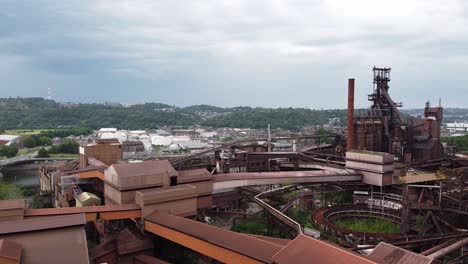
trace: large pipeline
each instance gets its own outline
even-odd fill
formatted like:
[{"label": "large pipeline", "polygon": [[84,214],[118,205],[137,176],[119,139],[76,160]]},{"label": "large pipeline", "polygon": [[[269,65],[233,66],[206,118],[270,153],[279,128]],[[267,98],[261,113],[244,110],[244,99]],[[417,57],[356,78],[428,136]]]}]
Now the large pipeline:
[{"label": "large pipeline", "polygon": [[348,102],[347,123],[347,149],[348,151],[354,148],[354,79],[348,79]]},{"label": "large pipeline", "polygon": [[465,238],[444,248],[440,249],[437,251],[427,256],[430,258],[436,259],[441,258],[455,251],[465,245],[468,244],[468,238]]}]

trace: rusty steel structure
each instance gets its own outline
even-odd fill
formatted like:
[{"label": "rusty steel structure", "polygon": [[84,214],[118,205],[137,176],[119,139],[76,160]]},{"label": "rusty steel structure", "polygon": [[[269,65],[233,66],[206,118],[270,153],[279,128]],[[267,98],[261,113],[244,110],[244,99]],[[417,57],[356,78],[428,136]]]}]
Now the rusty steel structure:
[{"label": "rusty steel structure", "polygon": [[348,101],[347,122],[347,150],[350,150],[354,148],[354,128],[353,130],[354,122],[354,79],[348,79]]},{"label": "rusty steel structure", "polygon": [[389,96],[389,85],[391,68],[383,68],[373,67],[373,88],[372,93],[368,95],[368,99],[371,103],[365,114],[354,117],[354,80],[349,78],[348,85],[348,118],[347,141],[347,150],[355,149],[390,153],[395,155],[396,159],[403,163],[410,165],[426,163],[430,161],[438,161],[433,164],[440,164],[443,157],[443,149],[440,139],[441,124],[443,117],[443,109],[440,104],[438,107],[432,107],[427,101],[424,111],[424,117],[415,119],[410,117],[406,117],[397,109],[402,106],[402,103],[397,103]]}]

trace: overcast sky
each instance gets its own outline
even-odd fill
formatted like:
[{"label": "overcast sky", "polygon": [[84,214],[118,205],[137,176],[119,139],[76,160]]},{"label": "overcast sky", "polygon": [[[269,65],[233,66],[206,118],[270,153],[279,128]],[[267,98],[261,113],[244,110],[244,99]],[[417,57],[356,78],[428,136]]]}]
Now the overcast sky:
[{"label": "overcast sky", "polygon": [[466,1],[436,0],[351,1],[345,0],[264,1],[248,0],[222,1],[171,0],[161,1],[80,0],[74,1],[0,0],[0,96],[47,97],[47,89],[51,88],[53,100],[87,102],[159,102],[182,106],[197,104],[229,106],[241,105],[275,107],[346,108],[347,78],[356,77],[356,107],[367,107],[367,95],[372,90],[372,66],[392,67],[391,95],[396,102],[403,102],[406,108],[423,107],[426,100],[436,103],[440,97],[445,106],[468,107],[468,5]]}]

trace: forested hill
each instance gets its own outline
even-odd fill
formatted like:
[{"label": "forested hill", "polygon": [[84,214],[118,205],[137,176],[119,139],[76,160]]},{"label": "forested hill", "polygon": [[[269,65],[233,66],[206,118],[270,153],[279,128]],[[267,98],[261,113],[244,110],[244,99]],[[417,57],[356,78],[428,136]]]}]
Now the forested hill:
[{"label": "forested hill", "polygon": [[59,103],[54,101],[40,98],[0,98],[0,130],[24,128],[49,128],[86,126],[95,129],[103,127],[116,127],[120,129],[136,129],[157,128],[163,126],[179,126],[184,127],[198,125],[214,127],[265,128],[269,122],[272,127],[296,130],[305,126],[325,124],[330,118],[339,117],[342,125],[346,125],[346,110],[314,110],[299,108],[258,108],[244,107],[224,108],[207,105],[198,105],[186,107],[177,107],[159,103],[149,103],[125,107],[120,105]]},{"label": "forested hill", "polygon": [[266,127],[269,122],[273,127],[289,129],[299,129],[300,127],[327,123],[329,118],[339,117],[344,121],[346,110],[315,110],[295,108],[280,108],[276,109],[243,107],[225,108],[206,105],[200,105],[185,107],[178,107],[157,103],[148,103],[126,107],[117,105],[60,103],[40,98],[0,98],[0,129],[39,128],[51,128],[84,126],[96,129],[102,127],[116,127],[122,129],[134,129],[157,128],[163,126],[178,126],[185,127],[198,124],[203,126],[218,127],[260,128]]}]

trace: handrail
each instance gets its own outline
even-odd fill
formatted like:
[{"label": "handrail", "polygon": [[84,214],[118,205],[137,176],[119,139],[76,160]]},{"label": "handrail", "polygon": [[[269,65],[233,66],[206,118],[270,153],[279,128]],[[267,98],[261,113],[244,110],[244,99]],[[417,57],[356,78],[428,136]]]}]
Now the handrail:
[{"label": "handrail", "polygon": [[303,233],[303,231],[301,225],[297,222],[281,212],[263,201],[261,198],[262,196],[267,194],[271,192],[276,192],[280,190],[288,188],[292,188],[290,186],[286,186],[284,187],[283,187],[266,191],[254,196],[255,201],[261,206],[268,211],[274,216],[280,220],[296,230],[298,235]]}]

